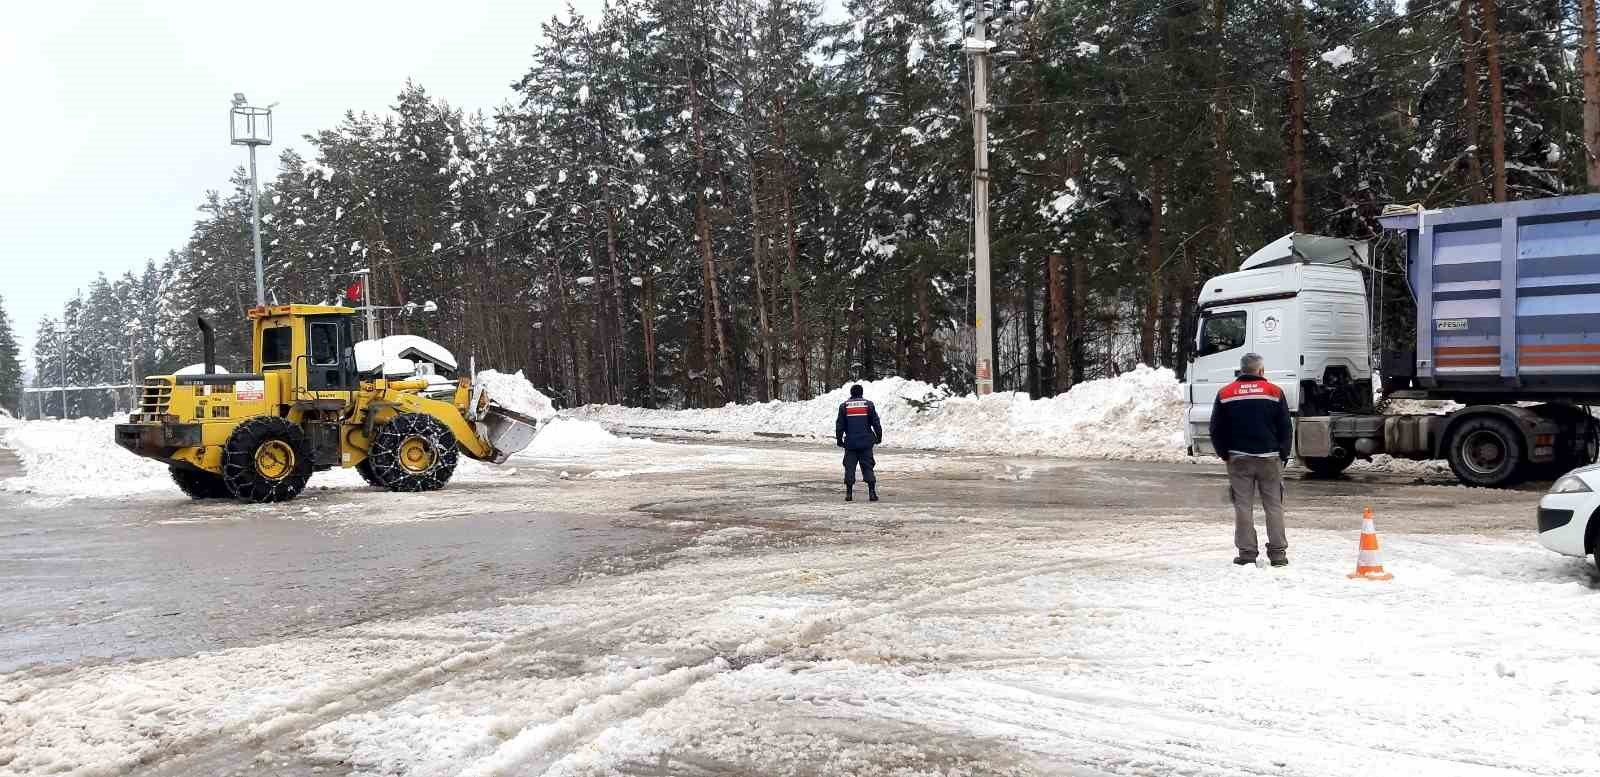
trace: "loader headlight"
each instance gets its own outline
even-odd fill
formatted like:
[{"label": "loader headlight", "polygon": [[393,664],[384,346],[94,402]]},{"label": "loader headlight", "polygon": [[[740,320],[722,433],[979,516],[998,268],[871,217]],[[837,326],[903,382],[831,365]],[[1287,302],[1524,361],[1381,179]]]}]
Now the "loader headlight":
[{"label": "loader headlight", "polygon": [[1592,492],[1592,489],[1580,478],[1573,475],[1567,475],[1556,481],[1551,488],[1549,493],[1556,494],[1564,494]]}]

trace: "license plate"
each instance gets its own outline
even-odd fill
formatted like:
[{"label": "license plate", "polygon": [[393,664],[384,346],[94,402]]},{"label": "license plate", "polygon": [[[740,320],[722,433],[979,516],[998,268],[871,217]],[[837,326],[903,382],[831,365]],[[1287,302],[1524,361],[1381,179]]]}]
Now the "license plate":
[{"label": "license plate", "polygon": [[1436,321],[1436,331],[1466,331],[1469,327],[1468,319],[1462,318],[1454,319],[1441,319]]}]

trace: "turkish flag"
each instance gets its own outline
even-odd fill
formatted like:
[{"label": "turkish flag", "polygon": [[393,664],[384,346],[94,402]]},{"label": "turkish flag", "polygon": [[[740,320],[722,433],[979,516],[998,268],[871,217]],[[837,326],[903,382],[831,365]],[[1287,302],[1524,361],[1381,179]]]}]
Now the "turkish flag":
[{"label": "turkish flag", "polygon": [[357,280],[348,287],[345,291],[345,297],[350,301],[361,301],[363,290],[361,281]]}]

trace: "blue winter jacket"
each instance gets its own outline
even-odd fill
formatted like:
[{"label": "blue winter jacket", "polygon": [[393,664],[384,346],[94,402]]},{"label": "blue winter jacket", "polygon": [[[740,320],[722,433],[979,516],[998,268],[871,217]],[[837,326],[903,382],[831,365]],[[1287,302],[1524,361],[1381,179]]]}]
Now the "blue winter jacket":
[{"label": "blue winter jacket", "polygon": [[883,435],[881,424],[873,403],[863,398],[854,397],[841,404],[837,417],[835,433],[836,439],[842,447],[854,450],[868,449],[881,442]]}]

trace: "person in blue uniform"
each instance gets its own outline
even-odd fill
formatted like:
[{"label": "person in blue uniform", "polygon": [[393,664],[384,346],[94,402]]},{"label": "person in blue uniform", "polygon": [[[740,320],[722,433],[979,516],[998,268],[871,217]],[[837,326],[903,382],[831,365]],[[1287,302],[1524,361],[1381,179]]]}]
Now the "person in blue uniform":
[{"label": "person in blue uniform", "polygon": [[851,398],[840,405],[834,430],[838,446],[845,449],[844,462],[846,492],[845,501],[852,501],[857,468],[859,464],[862,477],[868,487],[870,501],[880,501],[876,491],[875,462],[872,447],[882,442],[883,432],[874,404],[863,397],[864,391],[862,385],[853,385],[850,390]]}]

